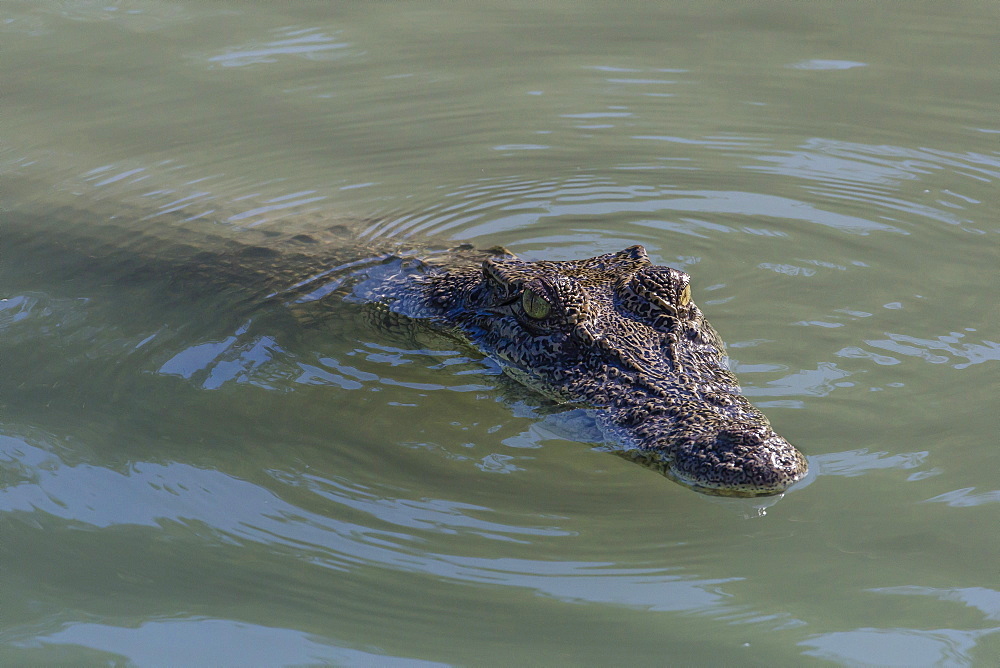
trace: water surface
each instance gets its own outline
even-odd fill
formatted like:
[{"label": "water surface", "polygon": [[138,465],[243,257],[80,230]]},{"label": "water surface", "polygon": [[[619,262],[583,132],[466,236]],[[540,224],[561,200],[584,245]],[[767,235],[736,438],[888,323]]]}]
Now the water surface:
[{"label": "water surface", "polygon": [[[1000,16],[995,2],[663,4],[626,8],[599,3],[272,3],[9,1],[1,7],[0,225],[37,225],[39,243],[0,250],[0,660],[4,664],[268,665],[612,665],[991,665],[1000,660],[998,373],[1000,349],[997,291]],[[489,363],[445,338],[373,330],[355,304],[306,321],[247,305],[225,290],[183,291],[155,271],[135,272],[127,257],[143,257],[128,227],[154,232],[169,244],[198,244],[206,236],[304,228],[341,223],[359,238],[358,257],[381,239],[507,247],[526,258],[575,259],[643,243],[655,260],[692,273],[695,298],[725,339],[745,392],[809,458],[813,474],[782,497],[758,504],[704,497],[603,451],[587,429],[504,380]],[[62,230],[83,230],[120,264],[88,260],[54,241]]]}]

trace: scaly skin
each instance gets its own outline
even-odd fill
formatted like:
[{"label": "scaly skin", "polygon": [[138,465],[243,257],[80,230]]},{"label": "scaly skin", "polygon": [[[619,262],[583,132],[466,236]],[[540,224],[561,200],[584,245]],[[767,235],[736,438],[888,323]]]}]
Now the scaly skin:
[{"label": "scaly skin", "polygon": [[723,342],[690,297],[689,276],[676,269],[653,265],[640,245],[619,252],[573,262],[523,261],[500,248],[480,266],[426,267],[426,272],[386,277],[368,296],[391,304],[395,311],[458,335],[500,364],[511,377],[560,402],[593,409],[601,428],[624,447],[624,454],[696,490],[716,495],[755,496],[778,494],[807,474],[807,462],[799,451],[773,431],[766,417],[742,395],[735,376],[728,370]]}]

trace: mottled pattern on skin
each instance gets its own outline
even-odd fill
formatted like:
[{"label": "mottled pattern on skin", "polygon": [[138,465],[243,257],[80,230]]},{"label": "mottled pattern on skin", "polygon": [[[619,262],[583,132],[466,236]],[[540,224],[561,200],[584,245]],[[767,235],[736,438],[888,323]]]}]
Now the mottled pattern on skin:
[{"label": "mottled pattern on skin", "polygon": [[594,409],[600,428],[623,446],[625,455],[699,491],[720,495],[755,496],[780,493],[807,473],[807,462],[799,451],[773,431],[766,417],[742,395],[736,378],[728,369],[723,342],[691,298],[690,277],[680,270],[652,264],[642,246],[578,261],[523,261],[501,248],[488,252],[481,266],[471,263],[448,267],[427,267],[425,272],[388,277],[369,296],[391,304],[394,310],[410,317],[427,319],[440,328],[459,335],[495,361],[513,378],[560,402]]}]

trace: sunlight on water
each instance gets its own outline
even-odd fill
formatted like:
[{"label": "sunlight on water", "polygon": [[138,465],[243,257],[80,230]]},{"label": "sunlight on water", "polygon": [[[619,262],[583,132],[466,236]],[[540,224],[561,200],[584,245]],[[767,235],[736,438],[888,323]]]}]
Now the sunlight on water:
[{"label": "sunlight on water", "polygon": [[[592,3],[502,6],[288,3],[242,8],[208,2],[7,2],[0,11],[5,139],[0,155],[0,664],[270,665],[664,665],[945,665],[993,665],[1000,656],[995,526],[998,504],[995,392],[999,345],[996,272],[997,44],[993,6],[980,1],[886,8],[773,2],[746,7],[716,2],[621,8]],[[364,304],[374,276],[412,269],[414,256],[442,263],[460,245],[505,247],[528,260],[585,258],[642,243],[654,261],[690,272],[694,298],[723,336],[744,392],[808,458],[812,472],[783,495],[756,500],[703,497],[614,455],[586,407],[567,410],[516,384],[474,350]],[[224,260],[238,248],[258,273],[226,273]]]}]

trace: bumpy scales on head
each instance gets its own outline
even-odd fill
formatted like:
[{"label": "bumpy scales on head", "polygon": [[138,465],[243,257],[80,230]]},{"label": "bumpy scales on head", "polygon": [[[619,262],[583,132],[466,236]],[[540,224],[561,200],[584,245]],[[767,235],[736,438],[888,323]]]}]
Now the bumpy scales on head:
[{"label": "bumpy scales on head", "polygon": [[723,342],[692,300],[687,273],[651,263],[641,245],[580,261],[526,262],[500,249],[479,266],[436,268],[387,280],[378,292],[400,312],[413,317],[430,319],[434,324],[457,334],[499,363],[510,376],[557,401],[594,409],[601,428],[623,445],[625,454],[699,491],[721,495],[752,496],[780,493],[807,473],[807,463],[801,453],[773,431],[766,417],[741,394],[737,381],[727,367]]}]

